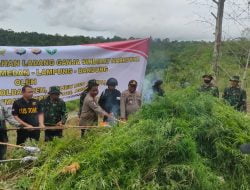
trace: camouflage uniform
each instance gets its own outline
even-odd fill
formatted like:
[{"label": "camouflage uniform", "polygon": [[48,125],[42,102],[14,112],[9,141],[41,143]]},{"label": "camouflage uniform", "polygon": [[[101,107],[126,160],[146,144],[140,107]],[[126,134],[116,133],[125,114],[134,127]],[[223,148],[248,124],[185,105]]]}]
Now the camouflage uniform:
[{"label": "camouflage uniform", "polygon": [[218,87],[217,87],[211,83],[207,84],[200,85],[202,86],[199,88],[200,93],[201,92],[208,93],[216,97],[219,97],[219,92]]},{"label": "camouflage uniform", "polygon": [[[8,142],[8,138],[6,128],[6,120],[12,125],[16,127],[17,127],[21,126],[19,122],[15,120],[13,116],[9,113],[5,105],[1,100],[0,102],[0,142]],[[5,155],[7,148],[5,145],[0,145],[0,160],[4,159],[4,155]]]},{"label": "camouflage uniform", "polygon": [[237,110],[239,111],[246,112],[247,110],[247,105],[246,98],[247,100],[246,91],[242,89],[239,87],[228,87],[230,88],[226,88],[224,91],[223,97],[225,100],[227,102]]},{"label": "camouflage uniform", "polygon": [[[54,101],[51,100],[50,96],[49,96],[45,99],[40,101],[40,105],[42,110],[44,114],[44,122],[46,126],[56,126],[58,122],[62,122],[62,124],[65,124],[68,116],[65,102],[61,99]],[[53,139],[53,137],[62,137],[62,130],[58,129],[60,130],[49,130],[45,131],[45,141],[48,141]]]}]

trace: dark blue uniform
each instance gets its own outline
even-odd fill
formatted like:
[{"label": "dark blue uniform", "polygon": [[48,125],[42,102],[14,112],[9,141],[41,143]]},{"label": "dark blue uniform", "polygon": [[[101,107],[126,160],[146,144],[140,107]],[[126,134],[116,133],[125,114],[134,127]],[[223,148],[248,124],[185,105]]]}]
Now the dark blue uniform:
[{"label": "dark blue uniform", "polygon": [[[119,116],[120,114],[120,101],[121,93],[120,91],[116,89],[112,90],[107,89],[103,91],[99,100],[99,104],[102,108],[104,110],[108,113],[113,113],[115,117]],[[105,121],[107,121],[107,118],[104,118]]]}]

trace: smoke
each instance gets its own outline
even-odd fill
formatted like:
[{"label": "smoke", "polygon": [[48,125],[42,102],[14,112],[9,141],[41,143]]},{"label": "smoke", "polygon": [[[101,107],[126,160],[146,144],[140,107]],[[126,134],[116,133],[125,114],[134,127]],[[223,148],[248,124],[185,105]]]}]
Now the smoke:
[{"label": "smoke", "polygon": [[143,87],[143,92],[142,94],[143,98],[143,102],[146,103],[151,103],[152,99],[153,101],[154,94],[152,86],[154,85],[155,81],[159,80],[163,80],[164,82],[164,73],[165,67],[162,68],[164,69],[154,71],[146,75],[144,80]]}]

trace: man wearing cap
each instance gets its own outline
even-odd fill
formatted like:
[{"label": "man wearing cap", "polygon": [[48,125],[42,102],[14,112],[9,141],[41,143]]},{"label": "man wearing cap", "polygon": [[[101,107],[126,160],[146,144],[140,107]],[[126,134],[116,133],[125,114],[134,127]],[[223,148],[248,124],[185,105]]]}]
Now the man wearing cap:
[{"label": "man wearing cap", "polygon": [[[99,104],[102,108],[102,109],[106,111],[107,113],[112,114],[116,117],[119,117],[120,115],[120,99],[121,93],[120,91],[116,89],[117,84],[118,86],[118,81],[114,78],[110,78],[109,80],[108,78],[106,85],[109,87],[103,91],[101,95],[99,100]],[[106,121],[109,119],[106,117],[104,117],[104,121]]]},{"label": "man wearing cap", "polygon": [[203,78],[202,76],[204,83],[200,86],[199,91],[202,92],[208,93],[216,97],[219,97],[219,92],[218,87],[213,84],[212,82],[213,78],[212,75],[206,74],[207,75],[203,75]]},{"label": "man wearing cap", "polygon": [[[42,110],[44,114],[44,122],[46,126],[62,126],[66,123],[67,119],[67,113],[66,106],[65,102],[60,98],[61,91],[60,93],[60,87],[56,86],[52,86],[49,91],[49,95],[47,98],[40,101],[40,105]],[[49,141],[53,140],[54,137],[58,137],[61,138],[62,136],[63,131],[61,129],[58,129],[54,130],[46,130],[45,133],[45,141]]]},{"label": "man wearing cap", "polygon": [[246,91],[239,86],[240,78],[239,76],[234,76],[230,79],[231,83],[231,87],[225,88],[223,96],[224,100],[227,102],[237,110],[239,111],[246,112],[247,110],[247,98]]},{"label": "man wearing cap", "polygon": [[92,80],[89,80],[87,85],[84,91],[81,93],[80,98],[80,102],[78,116],[80,117],[82,110],[84,100],[88,93],[91,87],[97,83],[98,82],[94,79],[90,79]]},{"label": "man wearing cap", "polygon": [[141,95],[137,90],[136,92],[137,86],[137,82],[134,80],[130,80],[128,86],[128,90],[125,90],[121,95],[120,105],[121,115],[121,119],[124,120],[128,119],[128,116],[138,111],[141,106],[142,101],[141,100]]},{"label": "man wearing cap", "polygon": [[[1,100],[0,103],[0,142],[8,142],[8,139],[6,127],[6,121],[8,121],[8,123],[16,127],[21,127],[21,124],[15,120],[13,116],[8,112],[8,110],[5,105]],[[7,149],[6,145],[0,145],[0,160],[3,160]]]},{"label": "man wearing cap", "polygon": [[163,81],[162,80],[159,80],[155,81],[155,82],[153,86],[152,85],[153,93],[159,96],[163,96],[164,94],[164,90],[162,88]]},{"label": "man wearing cap", "polygon": [[[80,117],[79,125],[82,126],[93,126],[98,125],[98,116],[105,116],[108,118],[112,118],[112,115],[106,112],[102,109],[98,103],[97,96],[99,92],[98,88],[99,84],[95,83],[93,83],[89,89],[89,91],[84,99],[82,110]],[[86,129],[82,129],[82,135],[83,137],[86,132]]]}]

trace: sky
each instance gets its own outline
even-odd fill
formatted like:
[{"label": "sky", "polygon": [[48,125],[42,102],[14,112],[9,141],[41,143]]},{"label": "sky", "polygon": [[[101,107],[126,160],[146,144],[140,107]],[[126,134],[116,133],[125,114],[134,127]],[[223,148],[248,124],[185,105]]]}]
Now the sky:
[{"label": "sky", "polygon": [[[146,37],[161,38],[161,39],[168,38],[172,40],[204,40],[209,41],[214,39],[213,31],[215,27],[213,18],[211,12],[216,13],[216,8],[212,0],[0,0],[0,28],[13,30],[18,32],[25,31],[42,33],[67,35],[71,36],[75,35],[112,37],[114,35],[127,38],[130,37],[142,38]],[[226,0],[223,38],[233,38],[240,37],[242,32],[245,28],[250,27],[250,14],[248,8],[248,0]]]}]

